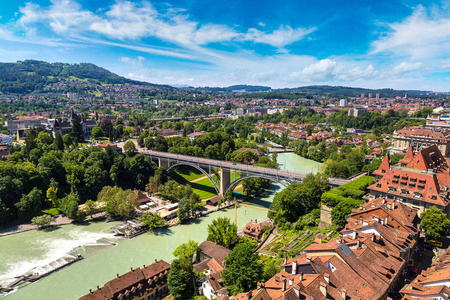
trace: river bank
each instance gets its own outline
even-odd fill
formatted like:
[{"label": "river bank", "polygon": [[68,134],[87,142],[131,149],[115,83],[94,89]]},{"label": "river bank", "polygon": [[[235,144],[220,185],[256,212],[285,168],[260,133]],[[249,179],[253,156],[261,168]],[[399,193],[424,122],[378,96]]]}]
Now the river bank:
[{"label": "river bank", "polygon": [[[130,268],[149,264],[156,259],[163,259],[170,262],[173,258],[172,251],[181,244],[193,240],[200,243],[207,238],[207,227],[215,219],[219,217],[227,217],[234,221],[235,207],[229,207],[207,214],[200,218],[191,220],[181,225],[168,228],[159,229],[154,232],[145,233],[135,238],[127,240],[119,240],[110,232],[112,227],[121,222],[94,222],[87,224],[70,224],[49,229],[29,231],[5,236],[0,239],[0,284],[5,284],[13,281],[15,276],[19,276],[33,268],[50,262],[69,253],[79,253],[86,258],[62,269],[34,283],[22,285],[18,290],[6,296],[6,300],[25,299],[71,300],[77,299],[83,295],[115,277],[117,273],[122,274],[127,272]],[[320,164],[306,160],[291,153],[278,155],[280,168],[300,172],[316,172]],[[249,220],[264,219],[267,215],[266,211],[255,208],[239,206],[237,210],[237,227],[242,229]],[[260,196],[244,203],[249,205],[269,208],[275,194],[283,188],[278,185],[272,185],[271,190]],[[110,247],[111,242],[118,242],[118,246]]]}]

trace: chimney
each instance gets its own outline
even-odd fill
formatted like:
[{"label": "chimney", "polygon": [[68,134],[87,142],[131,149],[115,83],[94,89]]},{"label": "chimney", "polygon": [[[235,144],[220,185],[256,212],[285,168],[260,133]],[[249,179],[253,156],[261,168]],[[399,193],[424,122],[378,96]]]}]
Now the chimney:
[{"label": "chimney", "polygon": [[155,261],[156,264],[158,262],[156,258]]},{"label": "chimney", "polygon": [[97,289],[100,290],[99,285],[97,285]]},{"label": "chimney", "polygon": [[296,275],[297,273],[297,263],[298,262],[294,261],[292,267],[292,275]]},{"label": "chimney", "polygon": [[293,282],[293,280],[291,278],[289,281],[289,286],[292,286]]},{"label": "chimney", "polygon": [[286,291],[286,279],[283,279],[282,284],[282,290],[283,292]]},{"label": "chimney", "polygon": [[358,237],[357,244],[357,245],[358,250],[361,246],[361,242],[359,238]]},{"label": "chimney", "polygon": [[371,238],[372,242],[375,242],[376,240],[375,234],[372,234]]},{"label": "chimney", "polygon": [[144,263],[143,267],[145,268],[146,266]]},{"label": "chimney", "polygon": [[330,279],[328,274],[324,274],[324,279],[327,283],[328,285],[330,283]]},{"label": "chimney", "polygon": [[326,283],[322,282],[320,282],[320,292],[324,295],[325,299],[327,295],[327,288]]},{"label": "chimney", "polygon": [[383,198],[382,203],[385,204],[386,202],[385,198]]},{"label": "chimney", "polygon": [[303,272],[300,272],[299,282],[300,280],[300,282],[303,281]]},{"label": "chimney", "polygon": [[356,231],[353,231],[352,235],[352,239],[355,240],[356,239],[356,235],[357,235]]},{"label": "chimney", "polygon": [[93,294],[91,293],[93,293],[91,288],[90,290],[89,288],[89,293]]},{"label": "chimney", "polygon": [[388,225],[388,216],[386,216],[384,224],[387,225]]},{"label": "chimney", "polygon": [[286,265],[288,260],[286,256],[284,262],[285,266]]},{"label": "chimney", "polygon": [[395,209],[396,205],[396,200],[394,200],[392,204],[392,209]]},{"label": "chimney", "polygon": [[134,271],[132,266],[131,268],[130,266],[131,271]]},{"label": "chimney", "polygon": [[246,296],[246,299],[249,300],[252,298],[252,291],[249,291]]},{"label": "chimney", "polygon": [[120,275],[118,273],[116,274],[117,278],[120,278]]},{"label": "chimney", "polygon": [[345,288],[342,288],[341,291],[341,297],[345,300],[346,300],[346,294],[347,292]]},{"label": "chimney", "polygon": [[364,223],[363,222],[363,217],[361,216],[359,217],[360,221],[360,224]]},{"label": "chimney", "polygon": [[307,261],[308,263],[311,262],[311,257],[307,256]]}]

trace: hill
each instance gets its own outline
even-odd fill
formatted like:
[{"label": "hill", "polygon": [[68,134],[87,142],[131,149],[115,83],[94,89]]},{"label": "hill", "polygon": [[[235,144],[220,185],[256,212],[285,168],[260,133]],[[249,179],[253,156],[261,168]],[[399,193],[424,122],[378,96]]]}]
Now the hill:
[{"label": "hill", "polygon": [[248,93],[259,92],[263,92],[271,90],[271,87],[266,86],[246,85],[232,85],[234,86],[222,87],[205,87],[197,88],[195,89],[202,90],[212,91],[219,92],[223,92]]},{"label": "hill", "polygon": [[[0,63],[0,93],[13,93],[22,94],[42,92],[46,85],[66,80],[77,80],[88,81],[99,84],[133,84],[149,86],[157,86],[159,85],[132,80],[122,77],[107,70],[90,63],[71,64],[63,63],[50,63],[42,61],[32,60],[27,60],[14,63]],[[160,86],[169,88],[168,86]]]},{"label": "hill", "polygon": [[380,94],[380,97],[388,97],[390,98],[398,96],[405,96],[405,94],[413,94],[415,97],[420,96],[428,96],[432,91],[408,90],[396,90],[388,88],[380,89],[371,89],[350,87],[338,86],[318,85],[316,86],[306,86],[295,88],[278,89],[274,91],[281,92],[296,92],[305,93],[313,95],[323,96],[340,97],[357,97],[364,93],[367,98],[369,93],[372,93],[373,97],[378,93]]}]

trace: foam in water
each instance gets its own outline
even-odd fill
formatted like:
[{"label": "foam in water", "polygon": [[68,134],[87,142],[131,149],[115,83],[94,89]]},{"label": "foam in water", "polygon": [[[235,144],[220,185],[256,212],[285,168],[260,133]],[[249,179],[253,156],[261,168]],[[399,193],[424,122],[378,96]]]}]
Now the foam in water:
[{"label": "foam in water", "polygon": [[30,245],[30,248],[36,247],[41,249],[45,249],[46,253],[41,257],[28,260],[14,261],[7,264],[6,273],[0,275],[0,283],[6,285],[14,281],[15,277],[23,275],[34,269],[42,271],[48,269],[48,264],[65,256],[75,248],[86,245],[95,245],[98,240],[102,239],[103,242],[105,239],[118,239],[111,233],[88,232],[78,229],[74,229],[62,235],[65,238],[60,238],[60,236],[54,235],[54,237],[38,240],[35,245]]}]

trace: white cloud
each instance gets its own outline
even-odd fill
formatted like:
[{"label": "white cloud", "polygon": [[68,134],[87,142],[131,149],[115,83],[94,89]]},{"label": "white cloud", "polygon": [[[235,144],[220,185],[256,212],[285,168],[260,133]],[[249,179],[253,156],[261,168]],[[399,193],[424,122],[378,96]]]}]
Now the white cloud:
[{"label": "white cloud", "polygon": [[389,75],[399,76],[421,69],[424,65],[424,64],[420,62],[410,63],[406,62],[402,62],[394,67],[389,71],[386,73]]},{"label": "white cloud", "polygon": [[119,60],[124,63],[131,65],[134,68],[139,68],[143,66],[142,63],[145,59],[144,57],[140,56],[139,56],[135,59],[127,57],[121,57]]},{"label": "white cloud", "polygon": [[271,33],[267,33],[254,28],[250,28],[247,33],[243,35],[242,40],[252,41],[258,43],[268,44],[275,47],[281,48],[292,43],[302,39],[307,35],[316,30],[316,28],[312,28],[308,29],[300,28],[293,29],[293,28],[289,26],[285,26],[281,25],[279,29],[275,30]]},{"label": "white cloud", "polygon": [[413,14],[401,22],[388,24],[389,30],[386,35],[377,40],[372,43],[373,48],[372,53],[389,52],[393,52],[400,55],[410,55],[413,59],[424,58],[430,58],[442,55],[447,55],[450,44],[450,19],[446,13],[441,15],[435,12],[429,14],[423,6],[419,5],[414,10]]},{"label": "white cloud", "polygon": [[366,79],[371,79],[378,75],[378,71],[372,66],[374,65],[369,65],[368,67],[364,69],[360,67],[356,67],[346,72],[345,72],[339,76],[339,79],[347,81],[354,81],[359,79],[363,79],[368,80]]},{"label": "white cloud", "polygon": [[289,78],[294,81],[310,82],[314,82],[318,81],[319,82],[327,80],[332,78],[336,75],[338,68],[337,62],[329,59],[323,59],[304,68],[298,72],[294,72],[289,75]]},{"label": "white cloud", "polygon": [[450,69],[450,59],[445,59],[447,60],[441,60],[441,68],[446,69]]}]

